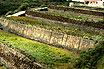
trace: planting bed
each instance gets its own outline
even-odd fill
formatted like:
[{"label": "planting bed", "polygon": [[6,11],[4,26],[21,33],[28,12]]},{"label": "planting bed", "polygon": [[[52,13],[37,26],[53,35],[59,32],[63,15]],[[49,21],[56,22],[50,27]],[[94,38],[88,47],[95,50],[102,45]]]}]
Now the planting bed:
[{"label": "planting bed", "polygon": [[61,13],[54,11],[55,12],[49,11],[34,11],[37,12],[42,13],[55,16],[58,16],[71,19],[78,20],[82,20],[90,22],[92,22],[92,20],[84,17],[72,15],[72,14],[69,15],[65,13],[63,13],[65,14]]},{"label": "planting bed", "polygon": [[80,13],[92,15],[99,16],[104,16],[104,10],[100,11],[98,10],[93,10],[84,8],[72,7],[60,6],[48,6],[48,8],[53,9],[59,10],[70,11]]},{"label": "planting bed", "polygon": [[[10,51],[13,49],[15,50],[13,51],[17,51],[16,49],[18,49],[23,52],[23,53],[31,56],[31,59],[25,62],[32,62],[34,61],[41,64],[46,67],[53,67],[57,68],[55,67],[60,67],[60,64],[63,68],[64,64],[68,65],[67,64],[71,63],[74,59],[78,57],[78,54],[75,53],[64,49],[54,47],[44,44],[30,40],[19,36],[17,36],[13,34],[8,33],[0,30],[0,44],[3,44],[1,45],[5,44],[7,47],[7,44],[9,48],[12,48]],[[1,54],[1,52],[0,53],[1,55],[0,56],[1,57],[5,56],[6,58],[6,54]],[[1,48],[2,50],[2,46],[0,46]],[[71,66],[73,67],[73,63]],[[17,53],[18,54],[20,52],[17,52]],[[18,63],[17,63],[18,65],[17,66],[20,64]],[[71,67],[69,66],[68,66],[69,68]],[[6,46],[5,48],[7,49]],[[16,56],[15,57],[16,59]]]},{"label": "planting bed", "polygon": [[58,21],[70,23],[74,24],[83,25],[89,26],[97,28],[101,28],[104,29],[104,24],[102,23],[98,23],[85,21],[77,20],[67,18],[59,16],[49,15],[45,13],[35,12],[31,11],[27,11],[26,13],[27,15],[31,15],[35,17],[40,17],[53,20]]}]

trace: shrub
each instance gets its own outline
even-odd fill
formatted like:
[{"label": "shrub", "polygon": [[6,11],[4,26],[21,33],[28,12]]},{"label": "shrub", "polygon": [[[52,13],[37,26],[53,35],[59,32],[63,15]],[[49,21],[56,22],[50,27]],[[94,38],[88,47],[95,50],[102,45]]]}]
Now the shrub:
[{"label": "shrub", "polygon": [[5,14],[5,16],[10,15],[11,15],[20,11],[25,10],[27,9],[28,5],[28,3],[24,3],[19,7],[17,7],[19,8],[13,11],[10,11]]},{"label": "shrub", "polygon": [[27,3],[23,3],[17,10],[19,11],[24,10],[26,10],[29,4]]},{"label": "shrub", "polygon": [[43,4],[39,7],[46,7],[48,5]]},{"label": "shrub", "polygon": [[65,7],[66,6],[69,6],[69,2],[64,2]]},{"label": "shrub", "polygon": [[77,58],[76,61],[76,66],[74,66],[78,69],[92,69],[96,68],[97,61],[104,55],[104,41],[100,41],[96,46],[95,48],[90,49],[86,52],[84,51],[80,52],[80,58]]},{"label": "shrub", "polygon": [[8,11],[5,15],[5,16],[10,15],[14,13],[13,11]]}]

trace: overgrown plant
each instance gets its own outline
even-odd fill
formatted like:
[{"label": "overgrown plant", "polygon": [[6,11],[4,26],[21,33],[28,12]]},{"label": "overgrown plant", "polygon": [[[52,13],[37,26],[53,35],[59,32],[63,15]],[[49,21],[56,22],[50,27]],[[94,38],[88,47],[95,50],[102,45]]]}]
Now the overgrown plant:
[{"label": "overgrown plant", "polygon": [[97,62],[103,55],[104,57],[104,40],[102,41],[101,41],[97,44],[96,44],[95,48],[91,48],[86,52],[84,51],[80,52],[80,58],[77,58],[76,63],[76,64],[75,68],[78,69],[95,69],[96,67]]},{"label": "overgrown plant", "polygon": [[24,3],[19,7],[17,7],[19,8],[13,11],[8,11],[5,15],[5,16],[10,15],[16,13],[20,11],[26,10],[29,4],[28,3]]}]

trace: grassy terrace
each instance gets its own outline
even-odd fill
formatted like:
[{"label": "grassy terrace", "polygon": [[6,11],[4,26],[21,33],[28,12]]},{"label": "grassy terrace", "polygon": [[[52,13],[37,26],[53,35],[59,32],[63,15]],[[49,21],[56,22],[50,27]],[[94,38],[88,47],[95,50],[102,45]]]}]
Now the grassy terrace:
[{"label": "grassy terrace", "polygon": [[[78,57],[78,54],[75,53],[64,49],[58,48],[51,46],[41,43],[27,39],[19,36],[17,36],[13,34],[5,32],[0,30],[0,42],[3,42],[9,44],[7,45],[11,45],[11,46],[19,49],[30,55],[31,55],[35,58],[36,58],[39,63],[42,63],[48,66],[49,67],[61,66],[59,65],[62,64],[60,65],[64,64],[68,64],[73,60]],[[35,60],[31,60],[29,61],[33,61]]]},{"label": "grassy terrace", "polygon": [[104,55],[97,63],[96,67],[98,68],[96,69],[104,69]]},{"label": "grassy terrace", "polygon": [[64,14],[62,13],[57,12],[55,11],[56,12],[48,11],[36,11],[34,12],[38,12],[51,15],[64,17],[65,18],[73,19],[78,20],[82,20],[90,22],[94,21],[93,20],[80,16],[78,16],[70,14],[69,15],[65,13]]},{"label": "grassy terrace", "polygon": [[62,33],[71,35],[80,36],[85,38],[89,38],[89,39],[93,37],[95,38],[99,35],[94,34],[91,32],[86,31],[82,31],[78,29],[75,29],[63,26],[57,25],[46,23],[41,22],[30,18],[28,17],[12,17],[8,18],[8,19],[18,22],[28,25],[34,26],[47,29],[48,30],[50,30]]}]

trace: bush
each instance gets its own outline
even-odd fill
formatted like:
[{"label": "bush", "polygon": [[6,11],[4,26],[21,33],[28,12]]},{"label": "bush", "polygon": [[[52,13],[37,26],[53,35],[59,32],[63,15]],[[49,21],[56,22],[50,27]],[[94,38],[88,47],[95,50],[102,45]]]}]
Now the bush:
[{"label": "bush", "polygon": [[5,14],[5,16],[10,15],[11,15],[20,11],[26,10],[29,4],[28,3],[24,3],[19,7],[17,7],[19,8],[13,11],[10,11]]},{"label": "bush", "polygon": [[69,6],[69,2],[64,2],[65,7],[66,6]]},{"label": "bush", "polygon": [[18,11],[25,10],[26,10],[29,5],[28,3],[24,3],[17,9]]},{"label": "bush", "polygon": [[80,58],[76,59],[76,64],[75,68],[80,69],[95,69],[96,67],[97,62],[104,54],[104,41],[100,41],[96,46],[95,48],[90,49],[86,52],[84,51],[80,52]]},{"label": "bush", "polygon": [[13,11],[8,11],[5,15],[5,16],[10,15],[14,13]]},{"label": "bush", "polygon": [[47,7],[47,5],[43,4],[39,7]]}]

